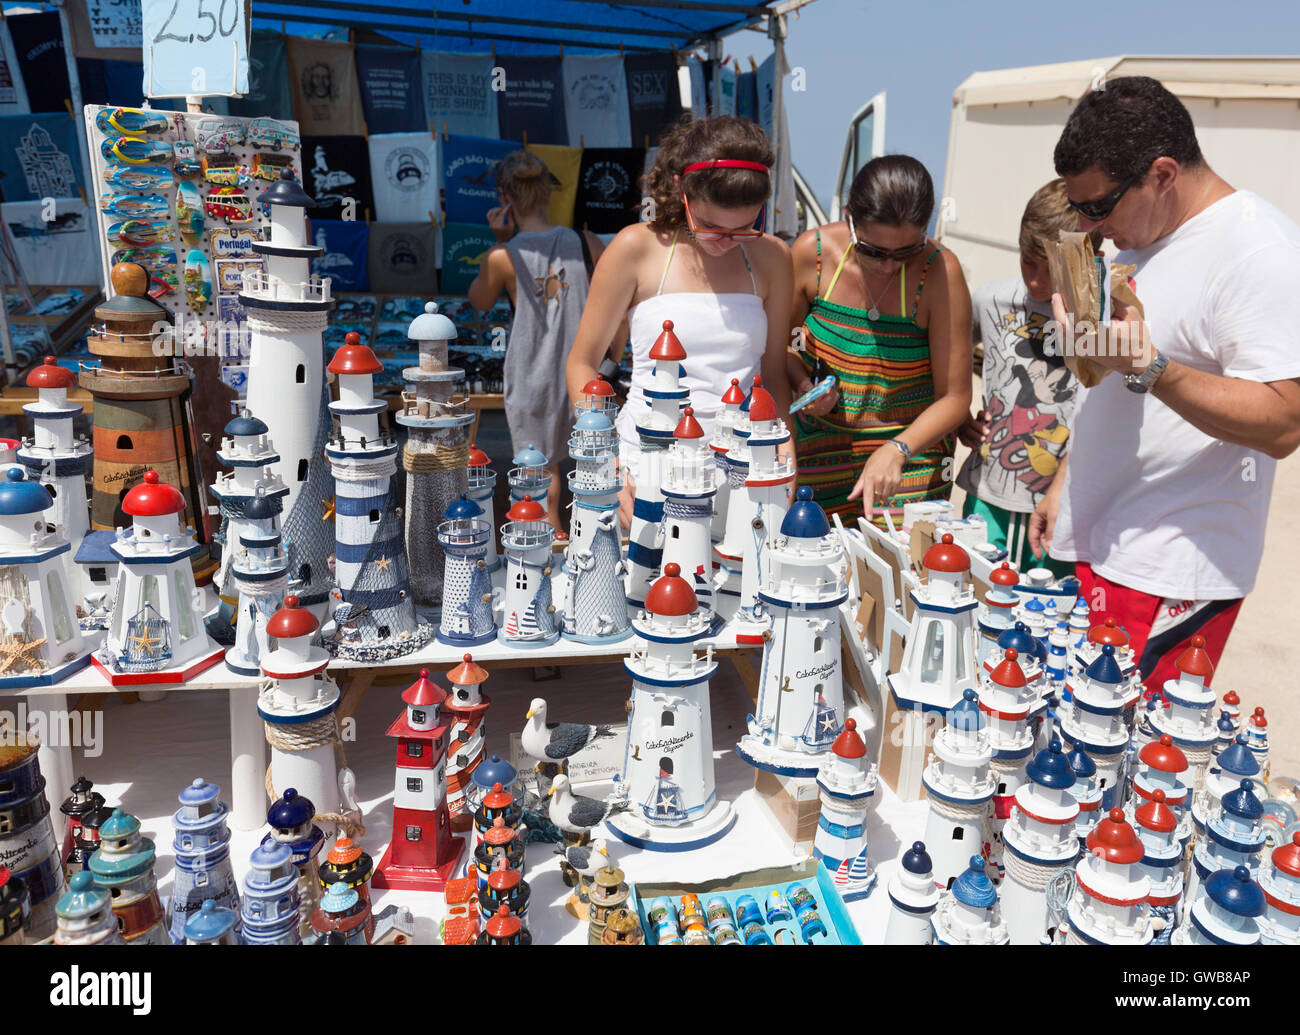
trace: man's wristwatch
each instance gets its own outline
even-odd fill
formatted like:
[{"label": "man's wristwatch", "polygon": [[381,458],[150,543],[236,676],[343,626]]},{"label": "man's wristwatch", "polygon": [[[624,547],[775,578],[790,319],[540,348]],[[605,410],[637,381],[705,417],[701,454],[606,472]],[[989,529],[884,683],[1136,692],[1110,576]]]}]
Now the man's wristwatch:
[{"label": "man's wristwatch", "polygon": [[1156,350],[1154,357],[1144,370],[1139,374],[1126,374],[1124,379],[1126,388],[1135,393],[1142,394],[1149,393],[1168,365],[1169,360],[1164,354]]},{"label": "man's wristwatch", "polygon": [[901,454],[904,460],[909,460],[912,454],[911,448],[899,439],[895,438],[887,441],[892,445],[896,447]]}]

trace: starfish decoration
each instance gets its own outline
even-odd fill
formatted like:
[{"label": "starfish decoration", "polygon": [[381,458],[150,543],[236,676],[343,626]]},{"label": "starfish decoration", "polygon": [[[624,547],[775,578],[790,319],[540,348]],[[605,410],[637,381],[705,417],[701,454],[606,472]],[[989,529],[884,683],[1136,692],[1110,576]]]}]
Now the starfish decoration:
[{"label": "starfish decoration", "polygon": [[659,799],[656,805],[656,811],[663,812],[667,812],[672,811],[675,806],[675,801],[671,795],[663,794]]},{"label": "starfish decoration", "polygon": [[156,654],[155,645],[162,644],[162,637],[158,636],[150,636],[147,631],[140,634],[129,637],[131,643],[137,647],[140,651],[145,652],[152,656]]},{"label": "starfish decoration", "polygon": [[320,501],[322,505],[322,521],[331,521],[335,519],[336,509],[336,502],[334,496],[329,499],[323,499]]},{"label": "starfish decoration", "polygon": [[391,560],[385,555],[375,561],[375,566],[382,571],[387,571],[391,564]]},{"label": "starfish decoration", "polygon": [[829,732],[834,732],[837,726],[837,724],[833,716],[828,714],[822,718],[820,723],[823,729]]},{"label": "starfish decoration", "polygon": [[41,670],[44,666],[43,662],[35,653],[46,641],[45,637],[32,641],[15,640],[0,645],[0,671],[7,671],[11,666],[20,661],[24,663],[30,670]]}]

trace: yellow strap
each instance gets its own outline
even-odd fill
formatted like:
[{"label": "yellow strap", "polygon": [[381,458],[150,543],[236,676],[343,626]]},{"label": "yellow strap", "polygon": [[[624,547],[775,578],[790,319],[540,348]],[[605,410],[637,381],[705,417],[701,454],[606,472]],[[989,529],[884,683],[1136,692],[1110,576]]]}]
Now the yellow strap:
[{"label": "yellow strap", "polygon": [[840,274],[845,264],[847,257],[852,246],[850,242],[849,247],[844,249],[831,281],[823,298],[828,301]]},{"label": "yellow strap", "polygon": [[904,318],[908,317],[908,311],[906,307],[906,265],[904,262],[900,268],[900,316]]},{"label": "yellow strap", "polygon": [[657,295],[662,295],[663,289],[669,268],[674,255],[680,228],[675,228],[668,254],[663,270],[658,288]]}]

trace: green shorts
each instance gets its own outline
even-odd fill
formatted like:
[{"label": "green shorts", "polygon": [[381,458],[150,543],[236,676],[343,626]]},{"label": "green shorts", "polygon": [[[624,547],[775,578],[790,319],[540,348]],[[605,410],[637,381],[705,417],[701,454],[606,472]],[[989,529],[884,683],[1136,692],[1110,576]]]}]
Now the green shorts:
[{"label": "green shorts", "polygon": [[[1048,568],[1057,578],[1074,574],[1074,562],[1059,561],[1049,557],[1035,557],[1029,546],[1028,537],[1029,513],[1012,512],[979,499],[967,492],[963,509],[963,517],[977,515],[983,518],[988,528],[988,541],[1009,551],[1009,557],[1022,573],[1033,567]],[[1019,557],[1013,556],[1018,542],[1020,546]]]}]

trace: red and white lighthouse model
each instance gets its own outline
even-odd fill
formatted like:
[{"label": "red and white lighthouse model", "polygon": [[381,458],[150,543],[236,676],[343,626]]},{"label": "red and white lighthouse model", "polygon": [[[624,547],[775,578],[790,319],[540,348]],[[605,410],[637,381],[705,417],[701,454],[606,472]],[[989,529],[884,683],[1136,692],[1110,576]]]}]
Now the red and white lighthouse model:
[{"label": "red and white lighthouse model", "polygon": [[491,700],[479,688],[488,679],[488,672],[474,662],[471,654],[465,653],[461,664],[448,672],[446,677],[453,690],[445,702],[450,729],[446,768],[447,796],[453,829],[458,832],[468,831],[473,826],[473,810],[466,802],[466,791],[473,773],[483,758],[486,732],[484,719]]},{"label": "red and white lighthouse model", "polygon": [[426,891],[441,891],[457,866],[465,844],[453,834],[446,799],[445,769],[449,730],[440,710],[448,694],[429,678],[429,671],[424,668],[416,682],[401,695],[406,707],[385,733],[398,739],[392,839],[371,880],[375,888]]}]

